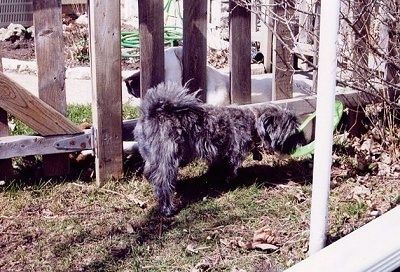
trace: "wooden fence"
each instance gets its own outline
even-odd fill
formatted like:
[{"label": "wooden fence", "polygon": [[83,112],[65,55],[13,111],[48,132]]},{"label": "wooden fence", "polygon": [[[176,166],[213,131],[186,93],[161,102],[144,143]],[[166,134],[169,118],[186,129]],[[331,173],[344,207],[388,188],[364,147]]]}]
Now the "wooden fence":
[{"label": "wooden fence", "polygon": [[[46,170],[49,175],[62,175],[68,172],[68,165],[65,154],[51,154],[71,152],[49,145],[48,141],[52,142],[70,139],[69,144],[82,140],[82,145],[90,144],[95,152],[97,185],[102,185],[107,180],[121,178],[123,174],[123,140],[130,140],[127,136],[134,125],[134,121],[123,122],[122,117],[121,78],[121,68],[120,1],[90,0],[89,10],[90,32],[90,52],[92,87],[93,130],[89,132],[81,130],[64,117],[66,109],[66,103],[62,29],[60,0],[34,0],[35,37],[39,82],[39,98],[32,96],[27,91],[0,72],[0,109],[0,132],[0,136],[6,136],[8,130],[5,110],[36,130],[42,136],[20,136],[18,140],[12,140],[8,137],[0,138],[0,176],[8,176],[11,168],[9,157],[36,152],[41,144],[47,143],[46,148],[42,148]],[[183,0],[184,19],[183,28],[184,46],[183,53],[184,81],[192,79],[190,87],[194,89],[206,89],[207,43],[207,0]],[[139,25],[141,45],[141,93],[164,80],[163,54],[164,50],[163,27],[163,0],[139,1]],[[230,40],[230,57],[231,83],[231,103],[246,104],[251,102],[250,77],[250,48],[251,44],[250,29],[251,13],[244,8],[238,7],[231,1],[230,33],[236,37]],[[286,99],[273,102],[295,110],[299,114],[306,114],[315,111],[315,97],[299,98],[292,98],[292,73],[283,73],[277,60],[274,73],[278,80],[275,97]],[[358,92],[350,92],[345,94],[338,94],[338,98],[349,104],[357,104]],[[276,51],[291,58],[284,47],[275,40]],[[17,146],[20,153],[10,152]],[[85,136],[83,140],[75,135]]]}]

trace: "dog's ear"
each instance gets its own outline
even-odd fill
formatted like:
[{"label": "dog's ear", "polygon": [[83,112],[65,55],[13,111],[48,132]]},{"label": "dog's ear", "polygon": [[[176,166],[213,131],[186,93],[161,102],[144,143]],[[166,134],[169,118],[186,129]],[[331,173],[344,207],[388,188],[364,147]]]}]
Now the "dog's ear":
[{"label": "dog's ear", "polygon": [[140,71],[138,71],[136,72],[124,80],[125,83],[127,88],[128,93],[132,95],[137,98],[140,98]]}]

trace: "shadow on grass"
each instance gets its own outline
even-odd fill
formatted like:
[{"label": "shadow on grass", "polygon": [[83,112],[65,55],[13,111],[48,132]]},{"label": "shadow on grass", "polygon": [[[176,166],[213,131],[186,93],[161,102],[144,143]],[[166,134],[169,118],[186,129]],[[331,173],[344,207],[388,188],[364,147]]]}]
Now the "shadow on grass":
[{"label": "shadow on grass", "polygon": [[[76,249],[85,244],[90,246],[101,245],[101,254],[95,254],[94,259],[86,264],[81,264],[79,271],[109,271],[116,270],[120,263],[128,260],[131,267],[141,268],[143,260],[148,259],[153,252],[148,252],[146,245],[150,243],[155,243],[161,247],[170,242],[171,236],[178,242],[180,235],[186,235],[179,232],[171,234],[176,229],[184,229],[189,224],[195,226],[206,220],[212,220],[220,222],[233,222],[240,221],[239,215],[229,215],[225,218],[218,218],[222,211],[219,206],[203,206],[192,210],[190,206],[206,198],[215,198],[238,188],[249,187],[255,185],[262,187],[268,187],[293,182],[301,184],[308,183],[312,174],[312,170],[309,166],[309,161],[298,161],[294,160],[280,166],[256,165],[240,168],[237,177],[227,182],[224,177],[215,173],[206,173],[202,175],[179,180],[177,186],[177,194],[181,201],[181,208],[187,208],[176,217],[166,218],[159,214],[157,205],[148,209],[145,213],[128,215],[127,223],[132,229],[128,233],[125,225],[120,226],[114,222],[105,223],[102,231],[98,232],[86,228],[79,233],[71,235],[53,245],[52,252],[58,259],[68,258],[68,256],[73,256]],[[28,184],[41,187],[47,181],[40,181],[30,178]],[[52,180],[50,184],[65,183],[73,179],[61,178]],[[34,176],[32,171],[39,168],[35,165],[25,171],[24,176]],[[21,184],[16,182],[14,190],[18,190],[20,186],[27,186],[27,183]],[[89,256],[93,253],[87,252],[85,256]],[[100,222],[93,222],[94,226]]]},{"label": "shadow on grass", "polygon": [[227,181],[223,176],[214,174],[209,172],[203,175],[196,177],[178,181],[177,188],[177,193],[180,196],[184,206],[201,200],[205,197],[215,198],[225,193],[239,188],[251,186],[255,184],[261,186],[267,187],[294,182],[300,184],[306,184],[311,182],[312,170],[309,166],[309,160],[305,160],[303,161],[290,161],[286,164],[282,166],[254,165],[253,166],[243,167],[238,170],[238,176],[231,180]]},{"label": "shadow on grass", "polygon": [[[230,214],[223,218],[219,218],[222,211],[220,206],[214,205],[212,201],[205,205],[194,207],[189,207],[205,198],[215,198],[227,192],[240,188],[256,185],[268,187],[293,182],[301,184],[308,183],[312,172],[307,161],[294,161],[282,166],[273,167],[262,165],[258,165],[241,168],[236,178],[228,182],[214,174],[208,173],[199,176],[178,181],[177,194],[180,198],[184,209],[176,216],[168,218],[161,216],[156,205],[150,208],[138,218],[133,218],[126,223],[132,228],[129,234],[123,227],[113,227],[102,233],[84,233],[84,242],[89,242],[94,240],[109,243],[102,255],[81,268],[81,271],[109,271],[118,267],[118,263],[128,260],[131,266],[140,270],[143,265],[144,260],[149,259],[154,252],[147,252],[146,247],[153,242],[152,248],[162,248],[171,243],[180,243],[184,237],[184,233],[174,230],[188,228],[188,224],[192,226],[199,226],[206,221],[213,222],[219,225],[240,221],[239,215]],[[78,235],[69,241],[70,245],[60,244],[55,248],[66,250],[75,243],[81,243],[82,238]],[[114,242],[110,242],[109,237],[113,237]],[[122,247],[119,243],[115,241],[122,241]]]}]

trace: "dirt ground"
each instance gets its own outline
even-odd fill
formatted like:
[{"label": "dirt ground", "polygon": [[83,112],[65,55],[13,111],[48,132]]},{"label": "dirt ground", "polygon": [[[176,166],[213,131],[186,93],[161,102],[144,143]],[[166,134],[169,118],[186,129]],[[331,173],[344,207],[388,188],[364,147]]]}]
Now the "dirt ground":
[{"label": "dirt ground", "polygon": [[[88,30],[87,26],[75,24],[75,22],[68,17],[63,16],[64,32],[64,59],[66,67],[89,66],[89,51]],[[35,60],[35,45],[34,38],[29,35],[18,37],[14,37],[6,41],[1,41],[0,45],[2,49],[2,56],[6,58],[30,61],[31,60]],[[121,66],[123,70],[133,70],[139,68],[139,58],[127,58],[121,57]],[[126,24],[122,24],[122,28],[121,31],[134,31],[135,28]]]}]

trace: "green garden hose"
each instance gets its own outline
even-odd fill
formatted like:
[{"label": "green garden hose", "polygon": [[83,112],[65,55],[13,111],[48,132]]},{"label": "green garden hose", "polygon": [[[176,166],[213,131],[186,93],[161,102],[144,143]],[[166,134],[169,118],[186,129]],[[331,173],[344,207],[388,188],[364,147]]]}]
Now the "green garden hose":
[{"label": "green garden hose", "polygon": [[[181,27],[175,26],[164,26],[164,44],[167,45],[172,46],[175,41],[181,42],[183,39],[183,32]],[[121,32],[121,46],[124,48],[133,48],[140,49],[140,37],[138,31],[133,31],[131,32]],[[139,57],[139,53],[133,54],[123,52],[121,57],[128,58],[132,58]],[[172,2],[177,0],[168,0],[164,7],[164,12],[169,12]],[[178,7],[179,16],[182,21],[182,17],[180,13],[180,9]]]}]

